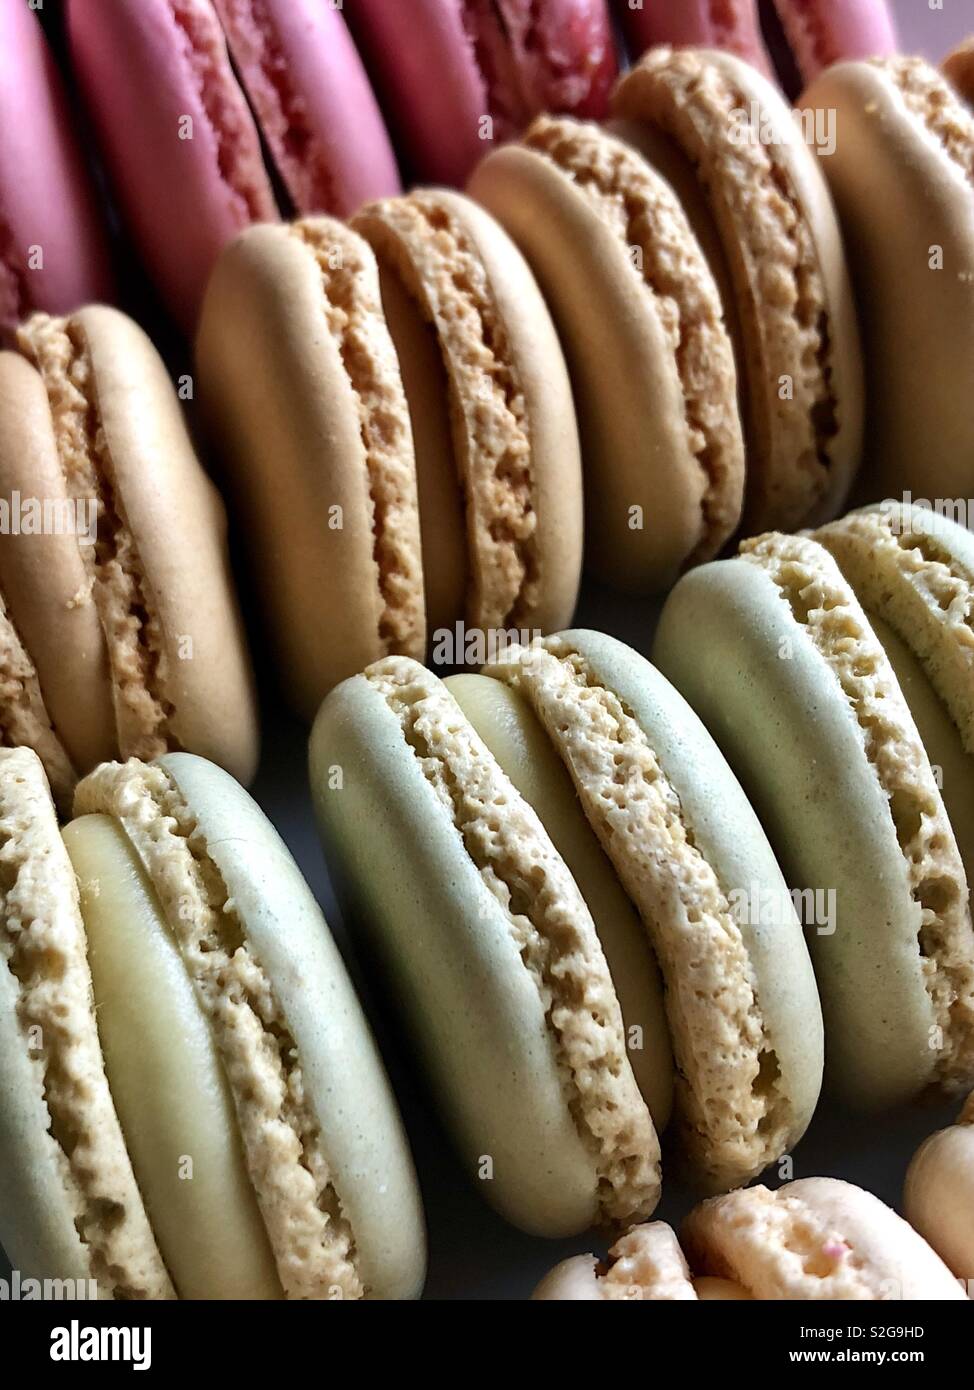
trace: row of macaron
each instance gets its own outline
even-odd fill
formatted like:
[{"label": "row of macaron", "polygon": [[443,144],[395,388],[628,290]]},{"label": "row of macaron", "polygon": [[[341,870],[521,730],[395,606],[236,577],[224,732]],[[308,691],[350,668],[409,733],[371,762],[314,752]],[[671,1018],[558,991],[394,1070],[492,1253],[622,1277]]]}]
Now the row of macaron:
[{"label": "row of macaron", "polygon": [[[387,120],[411,178],[461,186],[486,146],[509,138],[545,109],[602,118],[619,67],[607,0],[502,0],[497,6],[461,0],[113,0],[70,0],[60,11],[21,0],[0,3],[0,122],[6,133],[0,156],[0,205],[7,234],[0,249],[0,321],[17,321],[30,307],[59,313],[113,293],[105,231],[65,92],[38,21],[42,14],[65,56],[117,204],[165,302],[186,330],[191,330],[206,277],[221,246],[251,221],[275,219],[279,212],[349,214],[362,202],[401,190]],[[735,0],[717,15],[700,3],[676,6],[618,0],[633,55],[658,42],[728,46],[771,75],[773,63],[761,43],[755,0]],[[778,0],[783,22],[805,80],[836,59],[892,53],[896,39],[883,0],[846,0],[837,21],[827,4]]]},{"label": "row of macaron", "polygon": [[[247,781],[257,757],[249,673],[223,552],[221,511],[196,463],[176,396],[198,395],[214,455],[249,552],[286,697],[310,719],[328,689],[386,653],[423,658],[436,634],[456,628],[556,631],[572,621],[584,546],[593,572],[631,589],[667,588],[686,567],[716,555],[734,534],[823,523],[840,510],[859,461],[863,420],[858,341],[835,214],[820,170],[767,80],[735,58],[694,50],[655,50],[620,83],[620,130],[548,116],[478,166],[469,191],[421,190],[365,205],[349,223],[316,217],[248,228],[221,253],[208,286],[196,341],[196,374],[172,380],[135,324],[105,306],[28,319],[0,361],[0,451],[5,519],[0,575],[10,687],[2,716],[9,740],[41,747],[59,796],[75,774],[114,754],[150,756],[176,745],[213,758]],[[885,466],[866,491],[895,496],[919,478],[935,498],[963,498],[971,491],[963,387],[968,282],[950,261],[944,298],[895,271],[910,335],[889,324],[883,339],[901,374],[873,393],[869,427]],[[913,132],[928,173],[971,203],[957,157],[974,121],[936,72],[914,59],[833,68],[821,81],[848,87],[844,119],[860,113],[891,141],[921,123],[922,94],[951,136],[950,151],[926,130]],[[778,119],[779,143],[734,145],[723,112],[751,100]],[[93,534],[40,534],[51,521],[23,521],[23,502],[94,509]],[[937,319],[937,347],[916,348],[930,303]],[[669,183],[646,159],[654,149],[668,165]],[[915,373],[928,375],[930,390],[910,388]]]},{"label": "row of macaron", "polygon": [[[672,1235],[649,1222],[667,1169],[697,1189],[732,1194],[798,1146],[826,1085],[848,1106],[873,1113],[920,1098],[965,1096],[974,1085],[974,941],[970,897],[974,540],[954,522],[904,506],[855,512],[809,536],[766,535],[682,578],[664,608],[651,664],[614,638],[580,629],[505,647],[478,673],[440,678],[408,656],[387,656],[339,684],[323,701],[310,738],[310,778],[326,859],[347,923],[399,1019],[467,1177],[508,1221],[538,1236],[570,1236],[597,1223],[626,1233],[601,1284],[590,1264],[561,1272],[551,1288],[657,1297],[652,1253],[662,1241],[674,1273]],[[34,752],[0,752],[5,1083],[0,1095],[4,1245],[20,1269],[97,1279],[122,1295],[408,1296],[423,1282],[423,1224],[409,1154],[371,1036],[317,906],[275,831],[228,773],[188,753],[102,764],[79,783],[62,833]],[[957,1285],[888,1212],[846,1190],[799,1185],[774,1197],[758,1186],[706,1206],[711,1257],[690,1241],[695,1275],[720,1277],[756,1296],[807,1296],[807,1275],[822,1272],[833,1297],[953,1296]],[[961,1281],[974,1268],[974,1150],[967,1118],[927,1142],[911,1170],[906,1211]],[[747,1263],[757,1249],[768,1256],[763,1276]]]}]

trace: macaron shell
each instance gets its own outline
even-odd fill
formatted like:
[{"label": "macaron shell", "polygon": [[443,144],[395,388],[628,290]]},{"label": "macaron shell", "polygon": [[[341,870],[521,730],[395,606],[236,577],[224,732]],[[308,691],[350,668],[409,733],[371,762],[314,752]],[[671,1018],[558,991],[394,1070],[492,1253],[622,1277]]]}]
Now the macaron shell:
[{"label": "macaron shell", "polygon": [[692,1211],[683,1226],[683,1243],[693,1268],[735,1279],[757,1298],[796,1300],[955,1300],[967,1297],[940,1258],[904,1220],[869,1192],[833,1178],[809,1178],[787,1184],[773,1193],[760,1186],[711,1199]]},{"label": "macaron shell", "polygon": [[[802,108],[836,112],[836,150],[822,163],[842,220],[862,327],[867,380],[868,412],[864,469],[857,495],[866,502],[899,497],[918,486],[917,459],[922,457],[922,491],[932,499],[970,496],[974,490],[974,418],[967,405],[970,383],[967,365],[974,357],[974,193],[969,166],[954,160],[904,99],[894,74],[915,72],[922,87],[936,89],[929,107],[974,153],[974,119],[955,96],[948,113],[950,87],[920,60],[900,59],[883,64],[843,63],[822,74],[802,97]],[[931,257],[942,247],[943,269],[931,269]]]},{"label": "macaron shell", "polygon": [[[261,571],[264,608],[279,656],[285,695],[307,719],[312,718],[323,695],[337,682],[385,654],[391,645],[421,657],[426,640],[411,428],[395,351],[383,321],[376,268],[366,244],[336,221],[311,219],[288,227],[259,226],[244,233],[222,255],[209,285],[196,342],[197,373],[204,412],[227,486]],[[363,420],[381,409],[381,460],[372,462],[363,433]],[[374,526],[376,506],[389,502],[382,534],[392,553],[378,550]],[[355,290],[345,313],[333,310],[329,293],[341,301],[351,287]],[[321,612],[322,595],[328,595],[327,622]]]},{"label": "macaron shell", "polygon": [[[641,922],[578,805],[571,780],[528,703],[512,689],[485,676],[463,674],[447,678],[444,684],[519,792],[533,808],[571,872],[592,915],[613,980],[626,1027],[629,1061],[659,1133],[667,1126],[672,1105],[673,1062],[664,1009],[660,974]],[[636,1047],[628,1040],[638,1038]]]},{"label": "macaron shell", "polygon": [[944,74],[968,104],[974,103],[974,35],[956,47],[943,61],[942,70]]},{"label": "macaron shell", "polygon": [[[464,837],[404,735],[403,723],[368,673],[343,683],[323,704],[311,737],[311,777],[317,815],[330,865],[347,893],[350,920],[366,922],[405,1017],[414,1025],[415,1041],[470,1178],[485,1181],[484,1195],[509,1221],[534,1234],[565,1235],[585,1229],[600,1214],[598,1154],[578,1128],[565,1087],[571,1080],[548,1018],[552,1003],[534,973],[523,960],[502,895],[492,887],[499,869],[483,873],[466,847]],[[641,1134],[639,1164],[631,1164],[628,1178],[643,1207],[655,1205],[651,1125],[630,1074],[616,1088],[610,1132],[626,1131],[628,1144]],[[574,890],[578,917],[572,932],[595,933],[579,899],[539,822],[492,762],[483,766],[507,786],[508,818],[533,829],[533,840],[521,838],[519,853],[546,865],[543,876],[560,875],[561,891]],[[407,676],[407,663],[383,663],[372,671]],[[489,757],[471,730],[473,757]],[[541,908],[550,910],[555,889],[549,881]],[[633,1104],[632,1116],[618,1109],[622,1095]],[[570,962],[575,972],[585,963],[575,951]],[[456,736],[465,736],[458,709]],[[607,1033],[614,1021],[605,1018],[599,1028]],[[417,667],[415,680],[432,681]],[[606,995],[598,1009],[612,1012]]]},{"label": "macaron shell", "polygon": [[324,211],[347,217],[365,200],[399,192],[399,175],[383,119],[339,7],[316,0],[214,0],[233,58],[276,164],[298,212]]},{"label": "macaron shell", "polygon": [[[474,172],[467,190],[502,222],[526,256],[551,307],[565,351],[576,400],[586,473],[586,563],[602,578],[631,590],[665,587],[707,535],[702,511],[709,481],[689,447],[685,396],[664,311],[633,264],[632,247],[588,194],[541,149],[510,144],[489,156]],[[644,220],[659,213],[670,234],[666,260],[694,260],[695,243],[667,186],[641,188]],[[605,166],[623,159],[640,168],[631,150],[588,126],[576,128],[576,138],[599,150],[592,174],[609,177]],[[715,395],[727,397],[728,418],[737,423],[732,362],[726,375],[713,383]],[[569,144],[572,127],[566,122],[540,121],[531,131],[563,131]],[[706,301],[707,268],[700,253],[697,270],[704,283],[700,299]],[[728,532],[739,514],[739,497]],[[639,242],[638,227],[630,235]]]},{"label": "macaron shell", "polygon": [[670,44],[676,47],[702,47],[725,50],[734,53],[770,78],[774,75],[770,58],[763,40],[755,0],[726,0],[717,7],[709,0],[682,0],[677,4],[648,0],[637,6],[630,5],[629,0],[615,0],[624,29],[637,56],[646,49],[661,44]]},{"label": "macaron shell", "polygon": [[[91,300],[109,300],[114,296],[103,227],[80,149],[73,138],[73,123],[59,75],[36,14],[22,0],[5,0],[0,6],[0,213],[0,334],[36,308],[63,313]],[[43,264],[29,265],[28,255],[36,262],[39,249]]]},{"label": "macaron shell", "polygon": [[[817,1103],[822,1071],[821,1017],[811,964],[790,902],[756,924],[732,907],[734,891],[753,897],[755,887],[781,905],[788,893],[764,834],[720,752],[685,701],[643,658],[610,636],[571,630],[484,670],[508,680],[528,697],[571,774],[585,811],[625,887],[638,906],[663,970],[670,1027],[677,1064],[677,1107],[694,1177],[716,1188],[751,1178],[801,1136]],[[609,787],[598,778],[600,759],[611,760],[615,782]],[[666,857],[666,873],[648,867]],[[638,788],[623,801],[617,788]]]},{"label": "macaron shell", "polygon": [[100,0],[94,7],[86,0],[68,0],[67,23],[73,68],[96,130],[115,192],[150,270],[183,330],[192,331],[208,274],[223,244],[252,221],[277,219],[277,208],[262,160],[257,130],[229,61],[223,35],[209,0]]},{"label": "macaron shell", "polygon": [[904,1214],[916,1230],[928,1241],[954,1273],[971,1290],[974,1279],[974,1108],[970,1103],[955,1125],[929,1136],[916,1152],[907,1171],[903,1197]]},{"label": "macaron shell", "polygon": [[890,6],[886,0],[773,0],[803,79],[807,82],[815,78],[819,71],[841,61],[894,54],[899,46]]},{"label": "macaron shell", "polygon": [[108,1078],[153,1229],[179,1296],[190,1299],[280,1298],[281,1288],[244,1161],[236,1117],[215,1040],[150,884],[124,831],[112,817],[86,814],[64,827],[64,841],[78,879],[91,963],[95,1005]]},{"label": "macaron shell", "polygon": [[192,755],[175,753],[160,760],[194,813],[199,831],[245,926],[247,936],[269,977],[297,1046],[306,1093],[320,1125],[320,1139],[344,1214],[352,1227],[362,1280],[372,1298],[417,1298],[424,1282],[426,1245],[423,1214],[408,1144],[376,1044],[334,940],[304,879],[276,831],[247,793],[223,770]]},{"label": "macaron shell", "polygon": [[31,749],[40,758],[58,808],[66,810],[70,807],[77,772],[52,726],[34,666],[0,594],[0,727],[4,747]]},{"label": "macaron shell", "polygon": [[794,887],[836,892],[837,919],[833,934],[807,933],[822,996],[831,1084],[857,1105],[883,1107],[908,1100],[931,1081],[937,1054],[928,1046],[936,1018],[923,979],[918,945],[919,911],[911,897],[904,856],[898,845],[887,798],[864,751],[862,732],[829,664],[806,636],[768,573],[740,557],[697,569],[683,578],[664,606],[652,658],[704,720],[738,777],[776,850],[787,881]]},{"label": "macaron shell", "polygon": [[[730,54],[704,50],[674,52],[664,49],[650,53],[617,85],[612,106],[614,115],[647,122],[665,131],[696,164],[723,242],[735,289],[743,355],[739,365],[747,403],[748,483],[743,526],[747,535],[770,526],[789,528],[831,517],[840,509],[859,464],[862,440],[863,392],[859,334],[838,222],[825,179],[779,91],[748,64]],[[772,123],[773,141],[754,135],[761,122]],[[738,135],[737,117],[750,138]]]},{"label": "macaron shell", "polygon": [[[104,1069],[76,880],[64,846],[40,761],[30,750],[0,748],[0,834],[3,880],[0,902],[0,1200],[4,1250],[13,1268],[32,1278],[98,1280],[98,1297],[169,1298],[175,1295],[146,1216]],[[91,1289],[84,1282],[77,1296],[88,1297]]]},{"label": "macaron shell", "polygon": [[[5,535],[0,550],[0,589],[10,617],[30,655],[50,719],[72,763],[82,772],[116,752],[116,733],[107,648],[76,534],[52,534],[49,530],[34,535]],[[62,519],[70,506],[72,521],[79,518],[59,460],[48,396],[38,371],[16,352],[0,352],[0,494],[12,507],[14,495],[54,505]],[[84,522],[90,521],[92,507],[86,503]]]},{"label": "macaron shell", "polygon": [[196,457],[171,380],[149,339],[133,321],[111,309],[93,305],[74,316],[89,355],[99,422],[112,469],[111,483],[117,507],[131,535],[159,627],[165,663],[164,699],[169,707],[172,736],[180,745],[227,766],[244,781],[251,779],[257,763],[258,735],[253,682],[226,549],[226,520],[222,502]]}]

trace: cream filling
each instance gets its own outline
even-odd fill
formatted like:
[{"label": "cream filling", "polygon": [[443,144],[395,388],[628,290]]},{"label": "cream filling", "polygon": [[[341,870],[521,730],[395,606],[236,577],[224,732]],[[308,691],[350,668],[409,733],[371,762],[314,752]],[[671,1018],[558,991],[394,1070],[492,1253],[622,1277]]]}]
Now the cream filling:
[{"label": "cream filling", "polygon": [[536,606],[540,584],[530,425],[523,388],[507,334],[496,305],[485,268],[473,242],[435,192],[420,192],[366,206],[353,222],[435,327],[450,387],[450,407],[455,458],[466,507],[473,587],[468,603],[468,621],[481,628],[520,627]]},{"label": "cream filling", "polygon": [[97,532],[95,545],[80,548],[108,645],[120,747],[123,756],[155,757],[177,745],[171,734],[173,707],[165,696],[169,678],[168,658],[150,587],[116,487],[113,464],[97,407],[96,384],[84,332],[77,320],[36,314],[18,332],[19,349],[39,370],[51,405],[57,451],[70,498],[97,500]]},{"label": "cream filling", "polygon": [[573,879],[530,806],[521,798],[439,681],[419,666],[389,660],[373,664],[365,674],[399,720],[404,737],[492,896],[544,1004],[567,1104],[578,1131],[592,1155],[598,1179],[598,1200],[601,1211],[609,1220],[630,1221],[653,1211],[659,1196],[659,1145],[648,1110],[640,1095],[626,1053],[623,1021],[609,972],[591,917]]},{"label": "cream filling", "polygon": [[974,187],[974,119],[962,100],[936,68],[919,57],[896,56],[869,60],[872,64],[891,78],[910,114],[917,117],[943,151],[961,171],[969,183]]},{"label": "cream filling", "polygon": [[589,201],[603,222],[614,230],[629,258],[635,248],[640,252],[641,271],[633,265],[634,280],[641,280],[653,304],[674,359],[682,390],[688,451],[700,469],[705,485],[703,501],[703,535],[686,563],[691,564],[714,555],[739,521],[744,464],[743,443],[738,422],[736,373],[732,346],[724,325],[722,306],[708,266],[674,194],[640,157],[587,124],[541,116],[524,136],[524,144],[551,161]]},{"label": "cream filling", "polygon": [[911,896],[919,911],[918,953],[923,977],[943,1039],[937,1062],[937,1078],[945,1088],[969,1087],[974,1061],[974,944],[966,876],[944,806],[915,724],[881,645],[831,555],[814,541],[795,536],[770,535],[743,542],[742,558],[762,568],[833,673],[860,730],[864,752],[889,803],[891,822],[904,860]]},{"label": "cream filling", "polygon": [[373,557],[382,604],[378,634],[388,652],[422,656],[425,643],[425,616],[415,469],[411,428],[396,355],[382,313],[377,268],[358,236],[333,220],[309,219],[290,224],[290,231],[312,254],[320,272],[326,323],[340,353],[358,409],[362,444],[365,456],[372,513]]},{"label": "cream filling", "polygon": [[49,1117],[49,1140],[74,1216],[74,1223],[102,1296],[124,1299],[164,1299],[175,1294],[149,1225],[106,1077],[97,1028],[74,875],[59,834],[43,775],[32,753],[19,748],[0,755],[0,965],[15,981],[17,1018],[37,1088]]},{"label": "cream filling", "polygon": [[753,968],[733,910],[715,871],[695,842],[678,797],[637,719],[618,697],[599,682],[585,660],[565,639],[551,638],[528,649],[515,649],[505,662],[488,668],[526,696],[565,762],[586,815],[646,927],[663,974],[666,1006],[677,1069],[676,1089],[681,1137],[699,1169],[718,1186],[742,1181],[760,1172],[789,1142],[789,1109],[778,1087],[779,1064],[763,1023]]},{"label": "cream filling", "polygon": [[120,821],[145,868],[217,1045],[233,1100],[246,1164],[285,1294],[289,1298],[359,1298],[365,1293],[358,1273],[354,1239],[330,1173],[318,1123],[305,1089],[300,1057],[270,979],[247,938],[245,928],[187,803],[163,767],[130,764],[103,764],[78,785],[75,813],[107,812]]}]

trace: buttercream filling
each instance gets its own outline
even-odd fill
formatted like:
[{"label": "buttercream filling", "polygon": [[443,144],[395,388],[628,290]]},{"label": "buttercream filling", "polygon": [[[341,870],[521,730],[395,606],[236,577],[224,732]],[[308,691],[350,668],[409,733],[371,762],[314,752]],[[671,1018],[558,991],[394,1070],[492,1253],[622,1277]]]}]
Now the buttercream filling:
[{"label": "buttercream filling", "polygon": [[888,75],[893,81],[908,111],[919,119],[944,152],[961,171],[968,182],[974,185],[974,119],[962,100],[937,70],[921,58],[898,56],[870,60],[872,64]]}]

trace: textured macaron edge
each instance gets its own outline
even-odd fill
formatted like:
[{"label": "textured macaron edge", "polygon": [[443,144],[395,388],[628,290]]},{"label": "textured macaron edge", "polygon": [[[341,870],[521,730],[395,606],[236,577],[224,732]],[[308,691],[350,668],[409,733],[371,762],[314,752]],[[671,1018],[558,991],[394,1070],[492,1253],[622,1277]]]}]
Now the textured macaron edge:
[{"label": "textured macaron edge", "polygon": [[367,669],[363,678],[381,695],[399,721],[405,741],[460,835],[465,850],[488,888],[544,1004],[567,1106],[597,1171],[599,1210],[608,1221],[627,1221],[653,1210],[659,1197],[659,1144],[649,1112],[638,1090],[628,1061],[621,1011],[592,919],[570,874],[535,813],[519,795],[438,678],[413,662],[389,657]]},{"label": "textured macaron edge", "polygon": [[105,813],[119,821],[144,866],[213,1032],[224,1064],[239,1123],[245,1159],[286,1297],[298,1298],[361,1297],[364,1292],[357,1267],[355,1241],[333,1183],[314,1114],[304,1089],[301,1061],[272,982],[248,938],[246,926],[198,828],[194,812],[165,766],[132,761],[101,765],[77,785],[74,814]]},{"label": "textured macaron edge", "polygon": [[[537,430],[538,412],[526,389],[525,369],[511,325],[501,306],[473,219],[481,214],[458,195],[436,189],[422,190],[368,204],[353,217],[351,227],[367,239],[386,270],[393,274],[435,332],[449,386],[449,409],[457,483],[465,501],[472,591],[467,596],[468,621],[484,628],[530,624],[543,584],[548,581],[539,544]],[[538,300],[537,314],[545,313]]]},{"label": "textured macaron edge", "polygon": [[35,669],[0,594],[0,743],[13,747],[22,746],[32,749],[41,760],[57,805],[63,811],[69,810],[77,773],[51,722]]},{"label": "textured macaron edge", "polygon": [[[639,155],[592,124],[541,115],[524,134],[522,145],[551,162],[589,202],[594,212],[616,232],[632,269],[633,284],[641,283],[660,321],[673,356],[684,403],[686,466],[702,473],[700,535],[685,561],[689,565],[714,556],[738,525],[743,504],[744,480],[744,447],[737,406],[737,377],[732,345],[725,325],[719,294],[704,256],[672,190]],[[633,251],[639,251],[640,268],[633,259]]]},{"label": "textured macaron edge", "polygon": [[853,512],[813,533],[814,537],[832,553],[864,608],[887,621],[920,660],[929,679],[956,724],[966,751],[974,757],[974,538],[968,530],[947,517],[917,506],[891,502]]},{"label": "textured macaron edge", "polygon": [[175,1297],[173,1288],[148,1221],[109,1088],[98,1035],[86,943],[75,876],[60,835],[45,776],[36,754],[25,748],[0,750],[0,950],[4,979],[4,1079],[0,1094],[0,1145],[11,1199],[6,1217],[14,1234],[9,1257],[26,1262],[25,1273],[39,1277],[97,1279],[101,1296],[130,1299]]},{"label": "textured macaron edge", "polygon": [[599,1262],[592,1256],[579,1256],[563,1261],[546,1275],[533,1292],[532,1300],[677,1301],[696,1301],[697,1295],[691,1281],[690,1272],[675,1232],[665,1222],[654,1222],[635,1226],[611,1246],[605,1261]]},{"label": "textured macaron edge", "polygon": [[902,108],[907,116],[917,120],[944,157],[957,169],[974,191],[974,116],[946,77],[923,58],[906,55],[896,55],[867,60],[869,65],[888,79],[897,93]]},{"label": "textured macaron edge", "polygon": [[802,1179],[772,1191],[761,1185],[708,1199],[690,1213],[681,1230],[683,1245],[694,1272],[733,1279],[758,1299],[884,1301],[924,1297],[950,1300],[965,1297],[956,1280],[918,1233],[878,1198],[851,1184],[832,1178]]},{"label": "textured macaron edge", "polygon": [[[743,395],[748,421],[749,466],[744,525],[751,531],[774,525],[785,527],[834,514],[848,489],[858,457],[861,399],[858,345],[837,226],[827,188],[811,153],[804,146],[783,100],[764,77],[731,54],[662,48],[649,52],[618,84],[611,104],[615,115],[653,122],[677,142],[698,169],[729,257],[741,321]],[[749,112],[754,102],[775,127],[775,140],[734,139],[734,112]],[[789,381],[791,395],[781,396],[780,387]]]},{"label": "textured macaron edge", "polygon": [[937,1051],[935,1078],[945,1090],[969,1089],[974,1071],[974,936],[965,871],[934,775],[910,712],[881,645],[851,587],[826,549],[809,538],[772,533],[742,542],[741,559],[764,570],[793,617],[828,666],[859,727],[863,751],[888,804],[891,824],[905,866],[910,895],[918,914],[918,968],[942,1034],[942,1045]]},{"label": "textured macaron edge", "polygon": [[[815,1006],[801,1021],[803,1041],[813,1052],[802,1059],[809,1085],[800,1079],[786,1021],[776,1016],[781,1032],[770,1027],[758,993],[776,988],[774,980],[760,980],[718,865],[706,856],[673,781],[681,769],[667,768],[633,707],[618,695],[609,680],[635,659],[664,720],[668,717],[711,770],[713,783],[744,798],[729,769],[685,702],[650,666],[614,640],[583,632],[566,632],[509,652],[483,670],[510,683],[526,697],[567,766],[585,814],[645,924],[664,977],[666,1006],[677,1067],[676,1092],[679,1132],[697,1177],[713,1189],[743,1182],[756,1175],[804,1132],[817,1099],[821,1072],[820,1023],[809,964],[805,958],[809,998]],[[795,940],[804,956],[799,927],[791,914]],[[814,1060],[817,1025],[819,1057]]]}]

